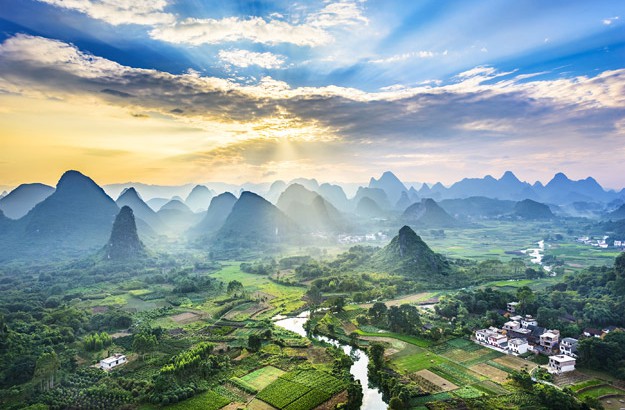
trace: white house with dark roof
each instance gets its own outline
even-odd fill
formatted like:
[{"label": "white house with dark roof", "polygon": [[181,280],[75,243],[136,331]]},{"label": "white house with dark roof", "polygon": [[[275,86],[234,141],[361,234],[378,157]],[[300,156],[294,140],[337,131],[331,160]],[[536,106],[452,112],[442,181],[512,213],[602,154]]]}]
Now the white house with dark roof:
[{"label": "white house with dark roof", "polygon": [[558,374],[575,370],[576,359],[572,357],[565,355],[559,354],[561,355],[554,355],[549,357],[548,370],[550,373],[554,373]]},{"label": "white house with dark roof", "polygon": [[529,315],[525,315],[521,320],[521,325],[523,328],[527,328],[530,326],[538,326],[538,322],[537,321],[533,316]]}]

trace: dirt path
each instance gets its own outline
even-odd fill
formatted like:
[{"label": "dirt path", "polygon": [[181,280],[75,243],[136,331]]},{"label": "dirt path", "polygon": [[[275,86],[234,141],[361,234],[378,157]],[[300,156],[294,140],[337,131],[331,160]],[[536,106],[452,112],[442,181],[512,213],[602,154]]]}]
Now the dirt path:
[{"label": "dirt path", "polygon": [[[403,296],[399,298],[389,300],[383,302],[388,306],[398,306],[404,304],[428,304],[437,303],[439,299],[435,292],[420,292],[420,293],[409,295]],[[373,306],[373,303],[368,303],[364,304],[360,304],[359,306],[367,309]]]}]

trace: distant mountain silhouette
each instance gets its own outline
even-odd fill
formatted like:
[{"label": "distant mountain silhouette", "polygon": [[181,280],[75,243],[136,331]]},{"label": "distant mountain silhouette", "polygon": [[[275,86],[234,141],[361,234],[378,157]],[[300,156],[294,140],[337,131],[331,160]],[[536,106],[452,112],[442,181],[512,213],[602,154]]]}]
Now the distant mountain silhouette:
[{"label": "distant mountain silhouette", "polygon": [[385,216],[385,213],[380,207],[375,200],[371,199],[370,197],[364,196],[359,201],[356,207],[355,212],[358,216],[369,218],[379,218]]},{"label": "distant mountain silhouette", "polygon": [[403,211],[407,208],[413,203],[406,192],[407,191],[402,191],[401,195],[399,199],[396,203],[394,208],[397,210]]},{"label": "distant mountain silhouette", "polygon": [[547,205],[528,199],[525,199],[527,200],[520,201],[515,204],[514,211],[514,215],[515,215],[524,219],[532,220],[551,219],[555,217],[551,210]]},{"label": "distant mountain silhouette", "polygon": [[372,177],[369,183],[369,188],[373,188],[382,189],[386,194],[388,201],[392,204],[396,204],[399,200],[403,191],[407,193],[408,190],[402,182],[390,171],[385,171],[382,175],[378,180]]},{"label": "distant mountain silhouette", "polygon": [[574,181],[568,178],[565,174],[560,172],[555,175],[542,189],[537,191],[543,200],[556,203],[566,203],[580,201],[592,202],[593,201],[607,201],[614,199],[615,195],[607,192],[600,186],[594,178],[590,177],[583,180]]},{"label": "distant mountain silhouette", "polygon": [[133,210],[128,206],[123,206],[121,209],[114,222],[109,240],[103,251],[105,260],[118,261],[124,261],[138,258],[146,256],[146,250],[138,235]]},{"label": "distant mountain silhouette", "polygon": [[113,200],[91,179],[77,171],[66,171],[58,182],[55,192],[33,208],[27,215],[19,220],[13,228],[11,234],[0,239],[8,242],[4,248],[10,252],[9,258],[25,256],[38,259],[44,258],[48,259],[57,257],[61,254],[77,255],[82,251],[96,249],[105,243],[111,231],[111,227],[119,209]]},{"label": "distant mountain silhouette", "polygon": [[247,249],[260,250],[265,249],[273,245],[293,240],[295,235],[301,233],[296,223],[289,218],[275,206],[260,196],[248,191],[244,191],[236,202],[223,225],[215,235],[213,243],[215,248],[225,250]]},{"label": "distant mountain silhouette", "polygon": [[394,237],[388,245],[381,249],[372,256],[371,265],[374,269],[381,270],[391,273],[398,274],[413,278],[426,277],[430,280],[436,276],[447,275],[450,271],[449,263],[443,256],[432,251],[426,243],[408,226],[404,226],[399,231],[398,235]]},{"label": "distant mountain silhouette", "polygon": [[334,207],[343,212],[350,210],[350,204],[348,199],[342,187],[338,185],[335,185],[327,183],[320,184],[319,191],[318,191],[320,195],[334,206]]},{"label": "distant mountain silhouette", "polygon": [[369,198],[373,200],[381,209],[385,210],[389,210],[393,208],[392,204],[389,201],[388,197],[386,193],[383,189],[379,188],[371,188],[359,187],[355,196],[352,200],[354,204],[358,204],[364,197]]},{"label": "distant mountain silhouette", "polygon": [[120,208],[126,206],[131,208],[135,217],[141,219],[151,227],[155,232],[162,232],[166,230],[166,227],[161,219],[155,211],[146,204],[135,189],[133,186],[125,190],[116,201],[116,203]]},{"label": "distant mountain silhouette", "polygon": [[413,187],[411,186],[408,191],[408,197],[411,203],[417,202],[420,198],[419,192]]},{"label": "distant mountain silhouette", "polygon": [[178,199],[173,199],[161,207],[157,214],[158,216],[171,231],[175,234],[181,234],[193,226],[197,225],[202,219],[204,215],[203,213],[199,214],[192,212],[190,208]]},{"label": "distant mountain silhouette", "polygon": [[346,230],[347,224],[342,215],[331,203],[327,201],[319,194],[308,190],[300,184],[291,184],[281,195],[276,206],[301,227],[312,232],[340,232]]},{"label": "distant mountain silhouette", "polygon": [[449,214],[457,218],[461,217],[475,219],[495,218],[512,213],[514,211],[515,201],[494,199],[485,197],[470,197],[461,199],[447,199],[439,202],[439,206],[445,210]]},{"label": "distant mountain silhouette", "polygon": [[205,216],[200,223],[189,230],[189,235],[192,237],[203,237],[215,232],[222,227],[237,200],[237,199],[231,192],[226,192],[212,198],[211,202]]},{"label": "distant mountain silhouette", "polygon": [[36,205],[48,197],[54,192],[54,188],[40,183],[34,183],[32,184],[22,184],[0,199],[0,209],[6,217],[13,219],[18,219],[24,216]]},{"label": "distant mountain silhouette", "polygon": [[407,208],[402,215],[402,221],[409,224],[427,227],[437,227],[441,228],[458,226],[459,222],[451,216],[432,199],[428,198],[414,204]]},{"label": "distant mountain silhouette", "polygon": [[149,200],[146,203],[150,208],[156,212],[158,212],[164,205],[168,203],[171,199],[163,198],[153,198]]},{"label": "distant mountain silhouette", "polygon": [[264,195],[265,199],[274,204],[276,204],[278,199],[283,191],[286,189],[287,185],[283,180],[277,180],[271,184],[269,191]]},{"label": "distant mountain silhouette", "polygon": [[464,198],[474,196],[481,196],[499,199],[507,199],[518,200],[527,198],[527,196],[536,196],[530,184],[522,182],[510,171],[506,171],[500,179],[496,179],[489,175],[482,178],[467,178],[455,183],[451,186],[443,193],[443,197],[448,198]]},{"label": "distant mountain silhouette", "polygon": [[317,192],[319,189],[319,184],[317,180],[313,178],[313,179],[302,178],[298,178],[291,181],[290,181],[289,185],[292,184],[299,184],[303,186],[307,189],[311,191]]},{"label": "distant mountain silhouette", "polygon": [[194,212],[202,212],[207,210],[211,200],[214,195],[214,192],[205,186],[201,185],[196,185],[187,197],[184,203]]}]

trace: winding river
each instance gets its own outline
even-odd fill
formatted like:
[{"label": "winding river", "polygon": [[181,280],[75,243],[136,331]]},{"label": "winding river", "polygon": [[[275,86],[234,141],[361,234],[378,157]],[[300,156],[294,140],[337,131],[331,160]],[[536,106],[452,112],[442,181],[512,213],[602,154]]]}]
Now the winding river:
[{"label": "winding river", "polygon": [[385,409],[389,406],[382,400],[382,393],[376,388],[369,386],[367,365],[368,367],[369,359],[363,350],[348,345],[342,344],[335,340],[324,336],[312,335],[307,335],[304,326],[309,317],[310,311],[301,312],[297,317],[290,317],[278,316],[274,317],[275,325],[291,331],[305,337],[312,338],[332,344],[343,349],[344,352],[352,357],[354,362],[350,369],[350,373],[361,383],[363,390],[363,400],[361,409],[366,410],[378,410]]}]

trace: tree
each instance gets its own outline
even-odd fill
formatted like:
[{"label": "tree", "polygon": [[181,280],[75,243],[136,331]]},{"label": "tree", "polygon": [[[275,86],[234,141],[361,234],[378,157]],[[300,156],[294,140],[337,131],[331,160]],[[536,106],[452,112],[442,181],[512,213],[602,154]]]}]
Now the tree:
[{"label": "tree", "polygon": [[368,350],[368,354],[375,369],[378,370],[382,368],[384,361],[384,346],[378,343],[372,343]]},{"label": "tree", "polygon": [[368,312],[369,316],[374,320],[372,321],[378,322],[378,323],[385,318],[388,309],[385,303],[381,302],[375,302]]},{"label": "tree", "polygon": [[237,297],[238,294],[243,295],[244,293],[244,289],[242,283],[237,280],[233,280],[228,283],[227,289],[227,293],[232,296]]},{"label": "tree", "polygon": [[34,377],[39,383],[41,390],[45,391],[54,388],[55,378],[57,370],[60,368],[60,363],[57,355],[54,351],[42,353],[37,360],[35,370]]},{"label": "tree", "polygon": [[403,402],[399,397],[395,396],[396,397],[392,397],[389,403],[389,409],[394,410],[403,410],[405,407]]},{"label": "tree", "polygon": [[345,298],[341,296],[337,296],[332,298],[329,300],[331,310],[334,312],[341,312],[343,309],[345,305]]},{"label": "tree", "polygon": [[307,290],[306,295],[309,299],[313,307],[318,306],[322,301],[322,294],[320,290],[317,286],[313,285]]},{"label": "tree", "polygon": [[523,286],[517,290],[517,294],[516,295],[521,307],[522,312],[527,312],[528,308],[536,301],[536,296],[531,289],[527,286]]},{"label": "tree", "polygon": [[151,334],[143,333],[138,333],[133,338],[132,349],[136,352],[142,355],[142,356],[151,351],[157,346],[157,340],[155,335]]},{"label": "tree", "polygon": [[260,350],[262,346],[262,340],[259,336],[255,334],[252,334],[248,336],[248,349],[255,352]]}]

